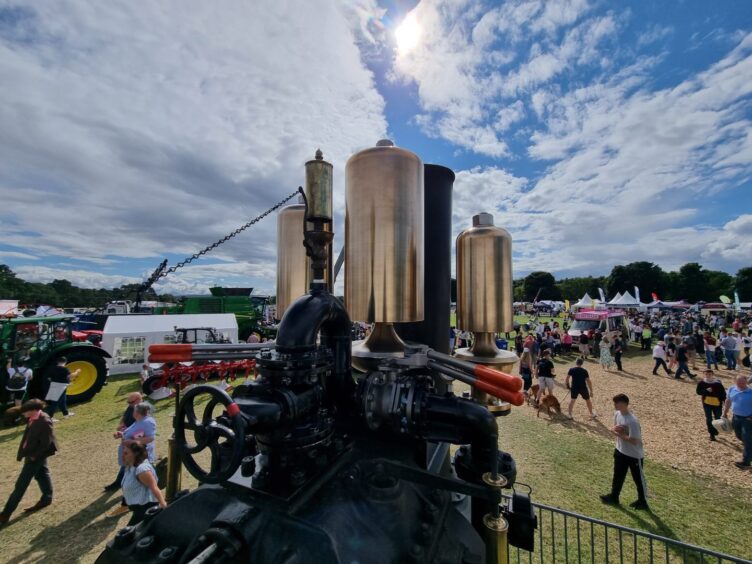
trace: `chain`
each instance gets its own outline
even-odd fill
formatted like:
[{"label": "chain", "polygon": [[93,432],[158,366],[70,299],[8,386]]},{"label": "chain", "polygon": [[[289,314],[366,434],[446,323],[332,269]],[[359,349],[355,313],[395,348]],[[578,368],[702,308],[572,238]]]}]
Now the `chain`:
[{"label": "chain", "polygon": [[[159,269],[155,274],[154,281],[163,278],[211,251],[235,236],[239,234],[279,208],[298,194],[304,193],[301,187],[297,190],[286,197],[271,208],[264,212],[247,223],[236,229],[226,236],[212,244],[188,257],[168,269],[164,270]],[[166,261],[163,262],[164,266],[166,266]]]}]

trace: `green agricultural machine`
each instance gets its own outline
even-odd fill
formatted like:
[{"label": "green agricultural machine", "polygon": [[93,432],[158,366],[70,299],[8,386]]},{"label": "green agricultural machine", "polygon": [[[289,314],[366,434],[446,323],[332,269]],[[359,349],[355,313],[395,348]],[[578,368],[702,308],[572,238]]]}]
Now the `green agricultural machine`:
[{"label": "green agricultural machine", "polygon": [[76,318],[72,315],[58,315],[45,317],[22,317],[0,320],[0,365],[4,372],[9,358],[16,367],[22,359],[27,358],[29,367],[33,370],[33,378],[27,389],[28,397],[44,398],[46,384],[48,380],[45,375],[48,369],[55,366],[57,359],[62,356],[67,358],[67,367],[72,371],[81,370],[67,389],[67,403],[72,404],[88,400],[101,390],[107,378],[106,358],[111,357],[105,350],[87,341],[77,341],[73,339],[72,324]]},{"label": "green agricultural machine", "polygon": [[238,322],[238,332],[239,340],[245,341],[252,332],[256,332],[265,337],[274,338],[274,331],[271,327],[263,326],[261,322],[264,310],[269,298],[264,296],[251,296],[252,288],[211,287],[211,296],[189,296],[184,298],[179,313],[190,314],[223,313],[234,313]]}]

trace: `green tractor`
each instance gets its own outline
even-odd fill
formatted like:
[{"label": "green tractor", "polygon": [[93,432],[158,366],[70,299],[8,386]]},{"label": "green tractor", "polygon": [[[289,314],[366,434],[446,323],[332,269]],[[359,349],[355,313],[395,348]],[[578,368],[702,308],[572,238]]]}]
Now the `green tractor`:
[{"label": "green tractor", "polygon": [[103,349],[87,341],[76,341],[73,336],[72,325],[76,317],[72,315],[58,315],[45,317],[22,317],[0,320],[0,366],[4,372],[9,358],[14,366],[18,366],[22,358],[29,359],[27,364],[33,371],[33,377],[27,389],[27,396],[44,399],[47,380],[46,373],[51,367],[55,366],[57,358],[64,356],[67,360],[66,366],[72,371],[81,370],[78,375],[67,388],[67,403],[72,404],[88,400],[101,390],[107,378],[106,358],[110,358],[110,354]]}]

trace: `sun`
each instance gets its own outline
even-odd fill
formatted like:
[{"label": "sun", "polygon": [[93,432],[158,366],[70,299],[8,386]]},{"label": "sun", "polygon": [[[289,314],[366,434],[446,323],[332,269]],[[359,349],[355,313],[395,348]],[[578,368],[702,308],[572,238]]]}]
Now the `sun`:
[{"label": "sun", "polygon": [[405,18],[400,25],[396,28],[395,33],[398,51],[402,54],[404,54],[412,50],[418,43],[421,33],[421,29],[414,14],[410,13]]}]

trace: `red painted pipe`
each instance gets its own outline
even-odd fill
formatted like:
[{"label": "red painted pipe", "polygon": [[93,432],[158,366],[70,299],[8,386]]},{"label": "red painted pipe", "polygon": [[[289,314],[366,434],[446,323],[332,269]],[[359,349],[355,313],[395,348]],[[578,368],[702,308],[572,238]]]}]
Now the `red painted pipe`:
[{"label": "red painted pipe", "polygon": [[522,379],[516,376],[510,375],[484,365],[477,364],[474,368],[473,373],[479,381],[484,381],[490,384],[513,393],[522,389],[523,385]]},{"label": "red painted pipe", "polygon": [[512,405],[519,406],[523,405],[524,401],[524,397],[523,393],[519,391],[513,392],[506,389],[500,388],[479,379],[472,385],[476,388],[490,395],[512,404]]}]

